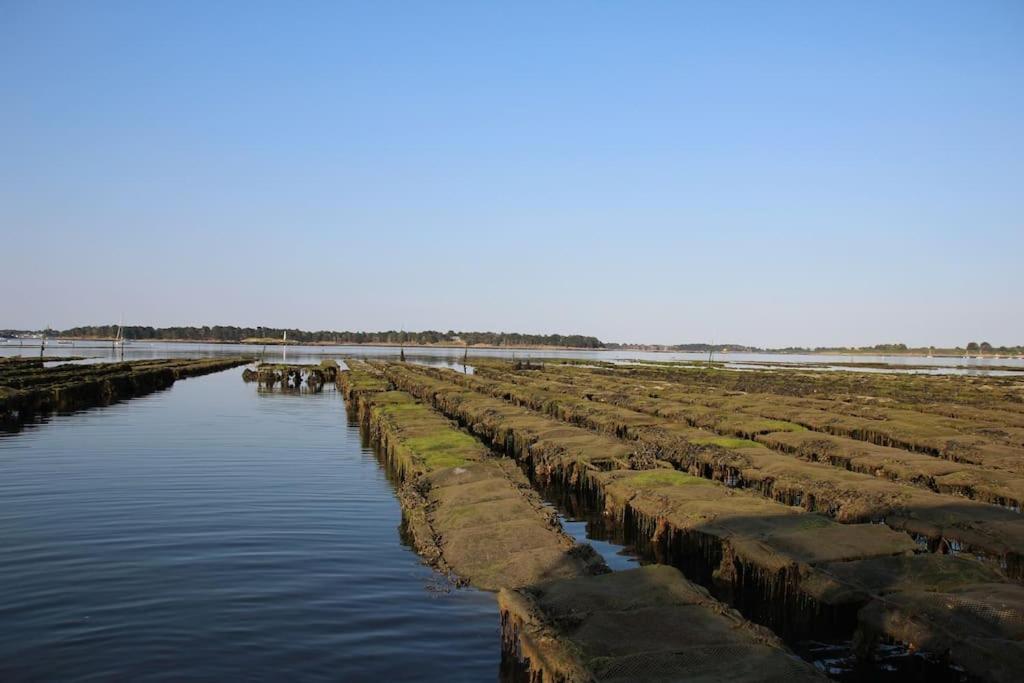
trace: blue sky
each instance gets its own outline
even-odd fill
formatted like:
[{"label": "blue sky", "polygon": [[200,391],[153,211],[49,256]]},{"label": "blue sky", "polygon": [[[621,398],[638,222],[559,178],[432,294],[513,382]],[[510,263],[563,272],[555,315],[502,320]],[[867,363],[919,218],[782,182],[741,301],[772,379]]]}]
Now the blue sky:
[{"label": "blue sky", "polygon": [[862,344],[897,341],[913,344],[1024,343],[1024,2],[582,2],[448,3],[0,2],[0,241],[4,253],[0,327],[66,326],[123,320],[140,324],[238,324],[340,329],[481,329],[594,334],[608,341],[714,341],[768,345]]}]

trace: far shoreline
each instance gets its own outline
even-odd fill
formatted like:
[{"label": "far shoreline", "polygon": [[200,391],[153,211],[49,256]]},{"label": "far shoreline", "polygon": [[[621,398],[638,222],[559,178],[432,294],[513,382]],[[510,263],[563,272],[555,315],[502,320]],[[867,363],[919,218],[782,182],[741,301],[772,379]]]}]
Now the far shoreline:
[{"label": "far shoreline", "polygon": [[[383,342],[364,343],[352,342],[343,343],[327,342],[301,342],[290,340],[286,342],[280,339],[248,339],[236,341],[228,340],[208,340],[157,338],[150,339],[126,339],[129,344],[163,343],[271,346],[344,347],[430,348],[501,350],[553,350],[576,351],[610,351],[617,350],[599,347],[546,346],[534,345],[499,345],[443,343],[432,344]],[[108,337],[56,337],[47,339],[48,343],[80,342],[115,343],[115,339]],[[33,341],[32,347],[38,345],[39,339],[33,338],[17,341]],[[8,342],[16,340],[10,338]]]},{"label": "far shoreline", "polygon": [[[463,349],[525,351],[570,351],[673,354],[706,355],[709,350],[682,350],[653,346],[597,347],[585,347],[542,345],[506,345],[476,344],[470,345],[448,342],[428,344],[419,343],[381,342],[364,343],[356,342],[339,343],[331,342],[301,342],[289,340],[252,338],[237,341],[229,340],[208,340],[161,338],[126,340],[130,344],[160,343],[271,346],[343,347],[363,348],[367,347],[425,349]],[[713,350],[716,356],[747,354],[786,356],[865,356],[882,357],[943,358],[987,360],[1020,359],[1024,356],[1012,353],[984,355],[973,355],[965,351],[923,348],[919,350],[911,349],[896,351],[886,351],[866,349],[804,350],[765,349],[761,350]],[[45,340],[49,343],[59,344],[79,342],[113,343],[117,340],[110,337],[55,337]],[[35,342],[29,345],[35,347],[40,340],[35,338],[17,340]],[[3,346],[10,346],[14,338],[8,338]]]}]

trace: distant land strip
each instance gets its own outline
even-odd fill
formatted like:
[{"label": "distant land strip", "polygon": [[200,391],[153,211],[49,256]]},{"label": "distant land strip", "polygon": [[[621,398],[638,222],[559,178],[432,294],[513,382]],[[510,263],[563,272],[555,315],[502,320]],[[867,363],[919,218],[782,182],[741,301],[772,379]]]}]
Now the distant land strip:
[{"label": "distant land strip", "polygon": [[643,344],[605,342],[593,336],[574,334],[532,334],[509,332],[443,331],[432,330],[418,331],[391,330],[374,332],[356,331],[306,330],[257,326],[243,327],[229,325],[162,327],[108,324],[75,327],[62,330],[49,329],[35,330],[0,329],[0,337],[26,339],[35,338],[114,341],[119,335],[128,341],[144,341],[281,344],[287,332],[287,343],[319,345],[387,345],[522,348],[540,347],[557,348],[706,353],[746,352],[792,354],[818,353],[956,356],[1008,356],[1024,354],[1024,345],[1008,346],[995,346],[987,342],[968,342],[964,346],[948,347],[926,346],[911,347],[902,343],[888,343],[857,347],[831,346],[804,347],[794,346],[776,348],[727,343]]},{"label": "distant land strip", "polygon": [[[516,347],[538,346],[594,349],[607,348],[602,341],[592,336],[552,334],[528,334],[503,332],[407,331],[354,332],[350,331],[311,331],[284,328],[224,326],[223,325],[177,327],[124,326],[120,328],[122,337],[132,341],[169,341],[239,343],[245,342],[266,343],[280,343],[287,333],[288,342],[312,344],[454,345]],[[98,325],[69,328],[65,330],[0,330],[0,335],[8,338],[45,337],[55,339],[113,340],[118,336],[119,325]]]}]

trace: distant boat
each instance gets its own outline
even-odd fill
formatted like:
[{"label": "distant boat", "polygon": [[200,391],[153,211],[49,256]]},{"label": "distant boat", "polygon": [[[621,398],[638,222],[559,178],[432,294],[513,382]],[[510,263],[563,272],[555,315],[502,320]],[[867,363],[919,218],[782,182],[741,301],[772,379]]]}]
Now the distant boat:
[{"label": "distant boat", "polygon": [[128,344],[128,340],[124,336],[123,326],[119,325],[114,339],[112,342],[112,352],[120,348],[122,360],[123,360],[124,351],[124,347]]},{"label": "distant boat", "polygon": [[130,343],[124,335],[124,331],[123,327],[119,325],[117,331],[113,344],[117,346],[122,346]]}]

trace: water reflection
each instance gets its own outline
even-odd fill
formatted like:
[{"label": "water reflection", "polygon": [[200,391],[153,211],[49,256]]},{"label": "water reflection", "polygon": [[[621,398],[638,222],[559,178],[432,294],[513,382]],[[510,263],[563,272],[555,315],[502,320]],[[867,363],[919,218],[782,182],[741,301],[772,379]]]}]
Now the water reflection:
[{"label": "water reflection", "polygon": [[241,368],[177,382],[172,388],[99,409],[49,417],[47,425],[0,437],[0,624],[0,680],[495,680],[500,668],[498,617],[493,595],[465,589],[445,593],[434,590],[439,577],[400,541],[401,514],[390,484],[332,386],[319,393],[258,392],[240,381]]}]

